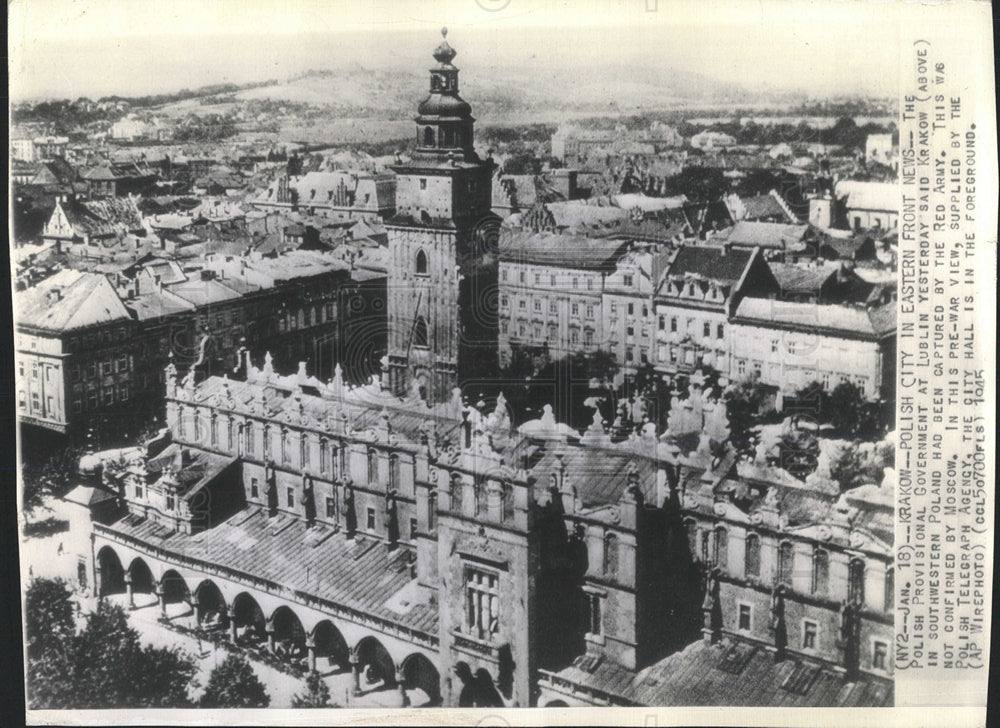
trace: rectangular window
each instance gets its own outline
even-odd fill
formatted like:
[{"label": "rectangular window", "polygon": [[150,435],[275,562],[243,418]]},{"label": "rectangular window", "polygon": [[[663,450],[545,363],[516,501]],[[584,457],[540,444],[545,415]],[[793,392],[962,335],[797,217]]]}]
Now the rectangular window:
[{"label": "rectangular window", "polygon": [[602,597],[597,594],[588,594],[589,606],[589,633],[593,635],[599,635],[603,634],[602,603]]},{"label": "rectangular window", "polygon": [[678,325],[676,317],[671,317],[670,322],[670,330],[673,334],[673,332],[677,332],[677,325]]},{"label": "rectangular window", "polygon": [[488,639],[499,631],[499,578],[497,574],[474,568],[466,567],[466,627],[470,634],[481,639]]},{"label": "rectangular window", "polygon": [[375,509],[370,507],[367,510],[366,527],[368,531],[374,531],[376,527],[375,514]]},{"label": "rectangular window", "polygon": [[337,515],[336,512],[336,500],[332,497],[326,497],[326,517],[331,520],[336,520]]},{"label": "rectangular window", "polygon": [[173,511],[175,507],[175,500],[174,496],[168,495],[166,498],[166,509],[169,511]]},{"label": "rectangular window", "polygon": [[770,345],[771,353],[777,353],[779,348],[779,339],[772,339]]},{"label": "rectangular window", "polygon": [[813,578],[812,589],[814,594],[821,595],[825,595],[828,587],[829,573],[829,562],[828,555],[826,551],[817,547],[814,551],[813,556]]},{"label": "rectangular window", "polygon": [[883,670],[887,670],[887,646],[886,642],[876,641],[873,644],[873,648],[872,665],[874,669]]},{"label": "rectangular window", "polygon": [[259,498],[259,482],[257,478],[252,478],[251,483],[250,490],[251,498]]},{"label": "rectangular window", "polygon": [[752,630],[752,608],[749,604],[739,603],[738,606],[738,630],[748,632]]},{"label": "rectangular window", "polygon": [[419,181],[419,186],[421,190],[425,190],[427,186],[427,180],[423,178],[422,177]]},{"label": "rectangular window", "polygon": [[748,577],[758,577],[760,573],[760,560],[761,554],[760,537],[755,534],[748,534],[745,541],[745,572]]},{"label": "rectangular window", "polygon": [[294,508],[295,502],[295,498],[294,489],[289,487],[286,491],[286,502],[288,508]]},{"label": "rectangular window", "polygon": [[574,302],[571,306],[571,312],[573,316],[578,316],[579,314],[579,304]]},{"label": "rectangular window", "polygon": [[409,538],[412,540],[416,538],[418,531],[418,523],[416,518],[410,518],[409,524],[410,528],[409,533]]},{"label": "rectangular window", "polygon": [[817,643],[817,623],[807,620],[803,622],[802,649],[807,650],[815,650]]},{"label": "rectangular window", "polygon": [[552,315],[557,313],[557,302],[555,301],[550,301],[549,307],[549,311]]},{"label": "rectangular window", "polygon": [[139,499],[143,498],[143,488],[142,486],[137,484],[135,487],[135,496],[138,500]]},{"label": "rectangular window", "polygon": [[706,322],[703,325],[703,338],[710,338],[711,334],[711,327],[710,323]]},{"label": "rectangular window", "polygon": [[541,304],[541,300],[537,299],[533,301],[535,302],[533,307],[535,311],[540,312],[542,309]]},{"label": "rectangular window", "polygon": [[625,287],[631,287],[633,284],[633,275],[623,275],[623,283]]},{"label": "rectangular window", "polygon": [[718,324],[717,327],[717,339],[722,340],[724,337],[724,324]]}]

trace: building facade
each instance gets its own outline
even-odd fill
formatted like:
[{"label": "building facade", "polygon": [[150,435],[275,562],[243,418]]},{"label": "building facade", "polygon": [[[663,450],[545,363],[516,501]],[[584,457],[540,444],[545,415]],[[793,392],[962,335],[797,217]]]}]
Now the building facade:
[{"label": "building facade", "polygon": [[500,290],[499,303],[500,331],[499,360],[502,366],[510,361],[513,350],[518,347],[544,352],[553,360],[573,353],[593,351],[607,346],[603,300],[606,278],[614,272],[616,263],[628,247],[624,241],[559,234],[537,233],[503,230],[500,248]]},{"label": "building facade", "polygon": [[[695,393],[672,414],[678,430],[612,441],[598,417],[583,435],[569,434],[547,407],[540,418],[513,429],[502,398],[490,407],[465,407],[457,394],[450,402],[429,406],[414,393],[400,400],[378,378],[363,387],[346,386],[339,371],[326,383],[304,372],[281,376],[267,355],[259,368],[245,353],[233,378],[166,375],[168,431],[113,468],[106,464],[104,483],[123,503],[116,516],[95,518],[83,577],[101,595],[123,594],[130,603],[156,604],[165,620],[186,622],[243,648],[279,651],[309,667],[352,672],[355,690],[396,690],[400,705],[515,706],[580,704],[663,705],[705,702],[685,690],[638,694],[635,690],[692,670],[670,668],[706,651],[724,680],[770,692],[745,704],[884,705],[892,700],[892,497],[874,485],[841,494],[826,486],[791,483],[779,471],[712,454],[710,440],[725,433],[724,407]],[[727,663],[758,656],[781,666],[779,675],[733,674]],[[696,450],[680,448],[688,425],[701,432]]]},{"label": "building facade", "polygon": [[781,409],[782,400],[813,382],[819,382],[828,393],[843,381],[853,383],[867,400],[877,402],[891,400],[895,389],[896,304],[894,298],[875,306],[840,305],[755,298],[744,298],[734,313],[730,326],[733,356],[729,373],[732,378],[741,380],[756,374],[762,384],[775,388],[778,394],[777,407]]},{"label": "building facade", "polygon": [[134,322],[108,279],[104,275],[67,270],[56,274],[18,295],[15,337],[15,354],[18,421],[62,433],[85,412],[98,416],[114,416],[130,408],[134,402],[133,377],[135,354],[133,348]]},{"label": "building facade", "polygon": [[659,371],[669,375],[691,372],[703,366],[710,366],[722,373],[729,370],[731,340],[728,331],[730,317],[744,296],[777,294],[777,284],[760,250],[731,249],[719,247],[687,246],[679,250],[663,275],[654,299],[656,320],[657,354],[655,365]]}]

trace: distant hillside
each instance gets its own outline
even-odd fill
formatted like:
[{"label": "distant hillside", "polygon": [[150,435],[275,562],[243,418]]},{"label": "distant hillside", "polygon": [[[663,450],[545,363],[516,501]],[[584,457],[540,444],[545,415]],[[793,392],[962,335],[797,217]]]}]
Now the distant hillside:
[{"label": "distant hillside", "polygon": [[[478,117],[562,111],[594,111],[677,108],[692,104],[761,103],[759,95],[755,97],[736,84],[723,83],[699,75],[652,68],[603,68],[582,76],[578,72],[549,69],[540,72],[537,67],[505,68],[499,69],[463,68],[460,85],[462,95],[473,104]],[[227,102],[258,101],[286,102],[333,109],[356,116],[409,117],[427,91],[427,75],[401,70],[370,70],[354,63],[350,68],[309,71],[281,81],[265,83],[224,94]],[[165,113],[186,113],[195,109],[191,99],[159,109]]]}]

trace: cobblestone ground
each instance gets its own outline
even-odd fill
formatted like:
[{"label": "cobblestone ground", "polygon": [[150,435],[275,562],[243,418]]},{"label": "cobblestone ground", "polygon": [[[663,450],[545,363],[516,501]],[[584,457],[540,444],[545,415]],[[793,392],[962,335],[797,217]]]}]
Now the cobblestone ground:
[{"label": "cobblestone ground", "polygon": [[[173,631],[158,621],[159,614],[155,595],[138,593],[135,597],[136,609],[130,611],[130,622],[145,643],[160,647],[180,647],[195,657],[200,671],[196,676],[197,685],[191,689],[191,698],[197,698],[203,691],[211,670],[226,657],[227,652],[206,640],[199,642],[195,637]],[[60,552],[60,544],[67,538],[64,532],[42,537],[33,537],[22,542],[21,557],[23,585],[26,589],[32,577],[61,577],[71,582],[75,579],[76,557]],[[329,671],[324,659],[319,659],[317,666],[329,688],[331,703],[342,707],[363,708],[384,708],[399,707],[399,694],[397,689],[377,689],[366,691],[356,697],[349,696],[352,679],[350,672]],[[290,707],[294,694],[305,692],[305,680],[280,671],[247,655],[247,659],[264,685],[271,699],[270,707]],[[183,626],[191,626],[191,610],[186,603],[167,605],[167,617]],[[58,500],[50,503],[51,512],[39,513],[38,520],[48,517],[66,518]],[[414,707],[428,703],[427,696],[420,690],[408,690],[407,696]],[[95,598],[77,595],[76,599],[81,604],[80,617],[97,606]],[[125,594],[109,595],[108,600],[125,607]]]}]

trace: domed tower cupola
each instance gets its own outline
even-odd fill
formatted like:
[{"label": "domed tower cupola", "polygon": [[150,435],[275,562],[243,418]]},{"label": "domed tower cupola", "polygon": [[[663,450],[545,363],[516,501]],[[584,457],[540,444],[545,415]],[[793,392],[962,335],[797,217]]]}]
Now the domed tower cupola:
[{"label": "domed tower cupola", "polygon": [[474,119],[471,114],[471,106],[458,95],[458,68],[451,64],[457,53],[446,40],[447,28],[442,28],[443,39],[432,54],[438,65],[430,69],[430,95],[418,106],[417,127],[417,155],[432,155],[444,158],[449,156],[467,161],[479,161],[473,150],[473,129]]}]

